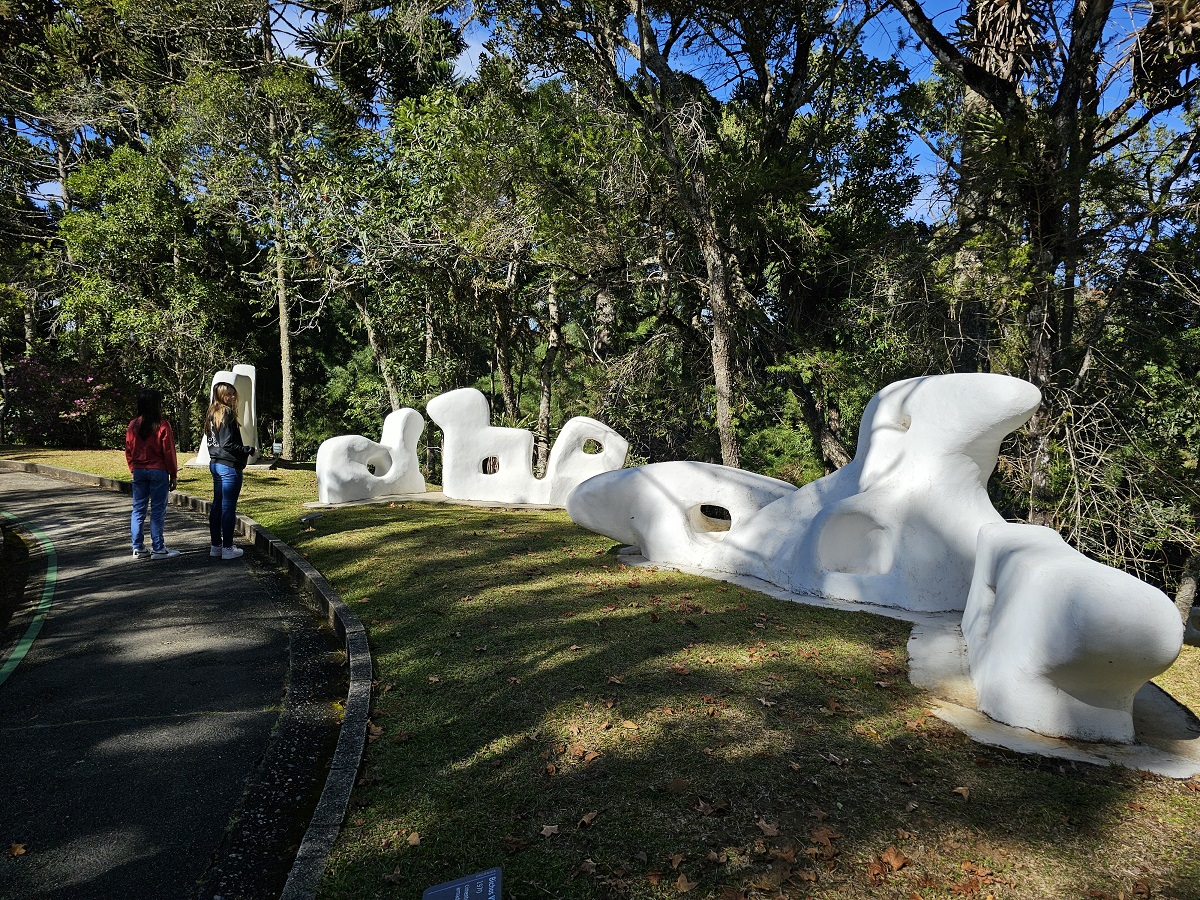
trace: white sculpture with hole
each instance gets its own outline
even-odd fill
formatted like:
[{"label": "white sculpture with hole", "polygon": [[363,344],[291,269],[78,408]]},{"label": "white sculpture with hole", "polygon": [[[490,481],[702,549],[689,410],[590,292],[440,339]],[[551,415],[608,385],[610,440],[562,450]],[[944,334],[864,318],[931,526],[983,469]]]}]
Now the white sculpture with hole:
[{"label": "white sculpture with hole", "polygon": [[[223,370],[215,373],[211,382],[208,403],[213,403],[214,392],[217,384],[226,383],[233,385],[239,395],[236,413],[243,444],[252,447],[259,448],[256,403],[256,369],[253,365],[239,364],[232,367],[232,371]],[[202,437],[197,454],[184,465],[207,468],[210,461],[206,442]],[[257,464],[261,455],[257,454],[247,459],[247,465]]]},{"label": "white sculpture with hole", "polygon": [[385,419],[380,442],[376,442],[359,435],[343,435],[325,440],[317,449],[316,470],[319,500],[323,503],[343,503],[401,494],[424,493],[426,488],[417,455],[418,442],[424,429],[424,420],[420,413],[410,407],[391,412]]},{"label": "white sculpture with hole", "polygon": [[1174,604],[1164,593],[1128,574],[1096,562],[1073,549],[1055,531],[1041,526],[1001,522],[986,525],[979,530],[977,560],[962,624],[979,710],[1000,722],[1055,736],[1126,743],[1134,741],[1133,700],[1145,682],[1169,668],[1182,648],[1183,625]]},{"label": "white sculpture with hole", "polygon": [[795,592],[922,611],[963,610],[975,561],[975,539],[981,525],[1002,520],[987,496],[986,483],[996,463],[1001,440],[1030,417],[1040,403],[1040,392],[1029,382],[1000,375],[973,373],[916,378],[888,385],[871,399],[862,418],[854,461],[834,473],[798,489],[786,483],[721,466],[687,462],[655,464],[593,478],[571,495],[567,510],[578,524],[638,547],[647,559],[755,576]]},{"label": "white sculpture with hole", "polygon": [[[532,466],[534,435],[525,429],[490,426],[490,407],[484,394],[473,388],[461,388],[432,398],[427,405],[428,416],[443,430],[442,487],[445,495],[453,499],[563,506],[578,484],[596,475],[623,467],[628,451],[628,443],[620,434],[597,420],[578,416],[566,422],[552,448],[544,478],[535,478]],[[591,440],[599,446],[598,452],[588,452],[586,445]]]}]

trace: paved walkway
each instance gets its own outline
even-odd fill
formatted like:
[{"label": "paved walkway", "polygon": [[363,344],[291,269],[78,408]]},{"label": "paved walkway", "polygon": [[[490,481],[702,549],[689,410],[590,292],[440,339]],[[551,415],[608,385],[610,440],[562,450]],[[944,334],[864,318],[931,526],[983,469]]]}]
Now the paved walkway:
[{"label": "paved walkway", "polygon": [[[183,551],[177,559],[136,561],[129,558],[129,496],[24,473],[0,472],[0,509],[6,526],[18,520],[34,537],[27,602],[0,637],[0,891],[0,898],[278,897],[321,789],[337,729],[328,712],[344,687],[335,684],[335,647],[296,600],[286,581],[249,551],[234,562],[209,558],[207,522],[194,512],[167,509],[167,545]],[[37,616],[45,615],[35,639],[26,648],[20,639],[37,630]],[[47,591],[38,581],[47,572]]]}]

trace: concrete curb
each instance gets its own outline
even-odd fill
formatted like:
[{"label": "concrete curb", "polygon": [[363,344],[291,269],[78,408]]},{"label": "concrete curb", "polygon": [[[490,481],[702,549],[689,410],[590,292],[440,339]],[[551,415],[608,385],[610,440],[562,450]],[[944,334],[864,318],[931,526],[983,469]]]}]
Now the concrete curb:
[{"label": "concrete curb", "polygon": [[[373,667],[365,627],[324,577],[302,556],[254,520],[239,513],[235,529],[250,540],[258,552],[286,569],[289,577],[300,587],[300,596],[313,611],[324,618],[336,634],[347,655],[349,682],[343,720],[325,785],[282,892],[280,900],[307,900],[314,897],[333,845],[344,820],[366,742],[373,673]],[[20,471],[120,493],[131,493],[131,482],[41,464],[0,459],[0,471]],[[212,501],[173,491],[168,497],[172,505],[207,515]]]}]

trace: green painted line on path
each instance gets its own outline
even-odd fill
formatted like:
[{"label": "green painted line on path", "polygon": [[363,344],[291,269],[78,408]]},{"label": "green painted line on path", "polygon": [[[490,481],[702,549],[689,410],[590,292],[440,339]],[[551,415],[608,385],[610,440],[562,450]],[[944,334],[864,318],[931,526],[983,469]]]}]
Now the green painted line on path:
[{"label": "green painted line on path", "polygon": [[0,509],[0,514],[13,522],[37,538],[46,558],[46,569],[41,599],[34,616],[16,646],[0,668],[0,686],[3,684],[23,659],[39,634],[47,612],[51,605],[57,579],[57,555],[53,542],[39,530],[19,520],[10,513]]}]

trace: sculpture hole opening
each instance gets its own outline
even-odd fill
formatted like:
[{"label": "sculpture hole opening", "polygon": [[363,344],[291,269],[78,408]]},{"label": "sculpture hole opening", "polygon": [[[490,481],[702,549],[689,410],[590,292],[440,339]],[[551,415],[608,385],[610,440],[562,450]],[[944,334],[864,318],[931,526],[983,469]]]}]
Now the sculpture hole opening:
[{"label": "sculpture hole opening", "polygon": [[594,439],[589,438],[584,441],[582,448],[582,451],[587,454],[596,455],[602,453],[604,449],[602,444]]},{"label": "sculpture hole opening", "polygon": [[376,475],[376,466],[372,463],[368,463],[367,468],[368,472],[372,475]]},{"label": "sculpture hole opening", "polygon": [[496,474],[499,470],[500,465],[498,457],[490,456],[482,460],[481,467],[482,474],[491,475]]},{"label": "sculpture hole opening", "polygon": [[731,529],[732,517],[728,509],[716,504],[699,504],[689,509],[689,520],[695,532],[709,535],[717,539],[723,538],[725,533]]}]

